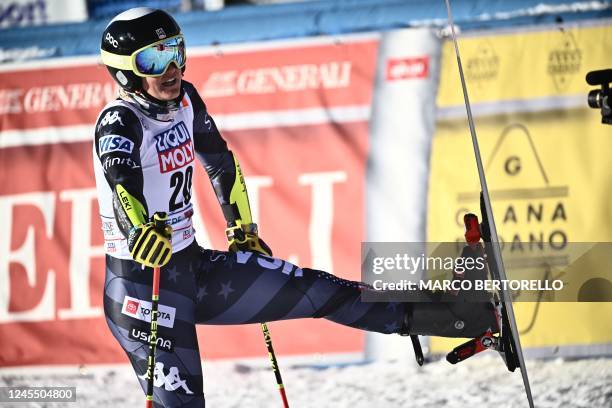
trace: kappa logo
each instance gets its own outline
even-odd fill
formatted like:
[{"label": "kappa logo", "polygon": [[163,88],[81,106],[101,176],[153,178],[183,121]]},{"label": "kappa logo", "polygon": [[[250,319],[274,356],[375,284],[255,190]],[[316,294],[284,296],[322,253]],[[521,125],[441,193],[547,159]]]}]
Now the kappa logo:
[{"label": "kappa logo", "polygon": [[170,129],[160,134],[154,136],[159,162],[161,172],[166,173],[185,166],[194,160],[194,150],[191,136],[185,124],[181,121]]},{"label": "kappa logo", "polygon": [[[136,340],[149,345],[150,339],[150,335],[148,332],[132,327],[129,333],[129,337],[134,340]],[[156,347],[162,350],[169,352],[173,352],[173,347],[174,339],[170,338],[162,338],[161,336],[157,336]]]},{"label": "kappa logo", "polygon": [[100,121],[100,123],[98,127],[98,131],[103,127],[114,123],[118,121],[121,125],[121,126],[125,126],[123,123],[118,111],[110,111],[105,114],[104,118]]},{"label": "kappa logo", "polygon": [[120,152],[131,153],[134,147],[134,143],[128,139],[122,136],[116,135],[109,135],[100,138],[98,143],[99,147],[99,155],[101,156],[108,153],[115,152]]},{"label": "kappa logo", "polygon": [[[146,301],[128,296],[125,295],[121,313],[139,320],[147,322],[151,322],[151,302]],[[176,312],[176,308],[158,304],[157,321],[158,325],[170,328],[174,327],[174,323]]]},{"label": "kappa logo", "polygon": [[[175,391],[180,388],[187,394],[190,395],[194,393],[189,388],[186,381],[181,378],[179,371],[177,367],[171,367],[167,375],[164,371],[164,363],[156,361],[153,376],[154,380],[153,382],[155,387],[161,388],[163,386],[166,391]],[[137,377],[147,381],[149,377],[149,372]]]}]

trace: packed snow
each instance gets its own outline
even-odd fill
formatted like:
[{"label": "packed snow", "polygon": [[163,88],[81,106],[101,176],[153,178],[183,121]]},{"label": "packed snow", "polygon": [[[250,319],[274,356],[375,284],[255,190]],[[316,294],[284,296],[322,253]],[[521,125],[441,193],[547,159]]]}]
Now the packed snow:
[{"label": "packed snow", "polygon": [[[419,369],[414,361],[384,361],[326,366],[283,364],[283,356],[279,357],[290,405],[294,407],[332,407],[369,408],[378,407],[459,408],[481,406],[500,408],[528,407],[519,371],[509,373],[498,356],[491,354],[453,366],[442,360],[430,362]],[[51,404],[34,403],[4,404],[3,407],[109,407],[118,408],[143,406],[144,398],[130,367],[121,365],[116,366],[9,369],[0,370],[0,386],[77,386],[77,403]],[[531,360],[527,362],[536,408],[610,408],[612,404],[612,358],[571,360]],[[263,360],[245,362],[227,361],[206,362],[204,372],[207,406],[220,408],[282,407],[276,387],[274,377]]]}]

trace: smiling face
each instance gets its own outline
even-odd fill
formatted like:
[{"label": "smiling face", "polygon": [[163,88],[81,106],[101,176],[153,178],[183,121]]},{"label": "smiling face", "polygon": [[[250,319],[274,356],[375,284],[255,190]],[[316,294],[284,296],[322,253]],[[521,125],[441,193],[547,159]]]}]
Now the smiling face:
[{"label": "smiling face", "polygon": [[143,77],[143,89],[151,96],[162,101],[169,101],[175,99],[180,95],[182,72],[174,63],[171,63],[165,73],[159,77]]}]

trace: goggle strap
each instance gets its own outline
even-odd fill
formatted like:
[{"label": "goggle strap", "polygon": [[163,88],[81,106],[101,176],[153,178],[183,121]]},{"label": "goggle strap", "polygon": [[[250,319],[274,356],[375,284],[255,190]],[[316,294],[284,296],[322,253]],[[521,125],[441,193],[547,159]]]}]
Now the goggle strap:
[{"label": "goggle strap", "polygon": [[128,70],[132,70],[132,58],[130,54],[130,56],[115,54],[108,52],[102,49],[101,52],[102,62],[106,65],[110,66],[117,69]]}]

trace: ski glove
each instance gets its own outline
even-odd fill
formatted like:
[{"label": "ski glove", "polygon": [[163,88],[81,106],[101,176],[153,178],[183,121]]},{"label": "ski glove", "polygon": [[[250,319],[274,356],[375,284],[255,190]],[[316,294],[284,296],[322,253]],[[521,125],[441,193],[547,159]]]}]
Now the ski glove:
[{"label": "ski glove", "polygon": [[256,252],[268,256],[272,256],[272,251],[268,245],[260,238],[258,236],[257,224],[252,223],[250,224],[244,224],[227,228],[226,233],[229,245],[229,250],[233,252],[240,251],[247,251]]},{"label": "ski glove", "polygon": [[149,267],[160,267],[168,263],[172,253],[172,249],[170,239],[172,235],[172,226],[164,224],[168,216],[164,213],[155,213],[153,221],[133,227],[129,232],[128,241],[128,247],[133,258],[137,262]]}]

